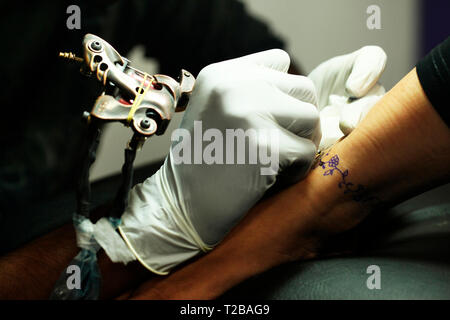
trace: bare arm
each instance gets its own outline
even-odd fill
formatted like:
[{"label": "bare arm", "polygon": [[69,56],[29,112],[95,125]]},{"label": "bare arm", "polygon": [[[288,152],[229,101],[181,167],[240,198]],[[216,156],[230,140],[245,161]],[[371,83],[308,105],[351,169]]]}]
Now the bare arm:
[{"label": "bare arm", "polygon": [[[322,158],[323,164],[316,167],[306,179],[255,206],[241,222],[214,251],[165,278],[154,279],[141,286],[134,294],[133,298],[207,299],[216,297],[247,278],[282,263],[299,259],[308,259],[317,256],[322,241],[331,235],[348,230],[356,225],[368,214],[378,208],[393,205],[403,200],[449,181],[450,175],[450,130],[433,108],[422,89],[414,69],[380,100],[354,132],[332,148]],[[347,188],[344,183],[353,183],[347,187],[358,192],[344,192]],[[339,159],[338,165],[335,157]],[[334,168],[333,173],[328,172]]]},{"label": "bare arm", "polygon": [[[80,249],[77,248],[74,229],[72,224],[68,224],[51,232],[0,258],[0,300],[9,299],[48,299],[58,278]],[[131,288],[151,276],[149,272],[137,262],[130,263],[126,266],[116,263],[112,263],[102,249],[97,256],[102,277],[101,298],[109,298],[114,297]],[[92,214],[93,219],[103,216],[109,210],[104,206],[96,209]]]}]

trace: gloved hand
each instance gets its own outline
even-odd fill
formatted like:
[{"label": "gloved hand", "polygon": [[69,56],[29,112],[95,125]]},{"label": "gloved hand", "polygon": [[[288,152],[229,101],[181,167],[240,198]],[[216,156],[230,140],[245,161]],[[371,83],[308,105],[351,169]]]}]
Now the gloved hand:
[{"label": "gloved hand", "polygon": [[[312,81],[306,77],[290,75],[286,73],[290,63],[288,54],[281,50],[271,50],[211,65],[201,71],[180,127],[172,136],[176,138],[162,167],[154,175],[132,189],[128,208],[123,215],[119,230],[130,248],[143,265],[155,273],[164,274],[180,263],[216,245],[275,182],[279,171],[292,182],[301,178],[309,171],[321,137],[315,90]],[[249,139],[245,141],[245,149],[239,150],[238,142],[231,134],[237,129],[247,132]],[[236,145],[231,146],[231,137]],[[266,160],[262,154],[270,155]],[[201,147],[202,133],[204,142]]]},{"label": "gloved hand", "polygon": [[366,46],[354,52],[346,55],[335,57],[322,63],[311,72],[308,76],[314,83],[316,87],[318,96],[318,105],[320,112],[322,138],[319,148],[321,150],[328,148],[344,135],[349,134],[365,116],[371,108],[385,94],[385,88],[377,83],[385,68],[387,57],[383,49],[377,46]]}]

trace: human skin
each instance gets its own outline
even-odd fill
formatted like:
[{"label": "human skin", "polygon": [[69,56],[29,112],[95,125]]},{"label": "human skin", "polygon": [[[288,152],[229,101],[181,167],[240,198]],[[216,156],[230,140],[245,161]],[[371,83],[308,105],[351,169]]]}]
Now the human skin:
[{"label": "human skin", "polygon": [[[55,283],[66,267],[79,251],[77,247],[74,229],[72,224],[68,224],[39,238],[12,252],[0,257],[0,300],[5,299],[48,299]],[[98,254],[99,269],[102,277],[101,288],[101,298],[106,299],[115,297],[154,275],[137,262],[129,263],[126,267],[122,264],[111,262],[103,250],[100,250]],[[108,213],[108,205],[94,209],[90,218],[94,221]],[[298,73],[299,69],[292,63],[289,72]]]},{"label": "human skin", "polygon": [[[382,201],[357,202],[336,185],[342,180],[338,172],[324,177],[325,170],[319,165],[302,181],[261,202],[232,230],[221,244],[208,254],[165,277],[153,277],[132,293],[130,297],[139,299],[205,299],[217,297],[230,288],[251,276],[265,271],[274,266],[290,261],[318,257],[323,242],[330,236],[347,230],[358,224],[366,215],[381,206],[388,207],[414,195],[449,181],[450,165],[450,131],[428,101],[413,70],[379,101],[363,121],[348,137],[333,147],[322,160],[326,161],[336,154],[340,157],[339,168],[348,170],[347,182],[365,185],[365,200],[374,195]],[[47,299],[59,275],[78,251],[72,226],[68,225],[49,234],[5,256],[0,258],[0,299]],[[152,275],[136,262],[126,265],[114,264],[100,251],[99,262],[102,278],[102,298],[120,297],[129,299],[130,293],[121,294]]]},{"label": "human skin", "polygon": [[[35,300],[48,299],[57,280],[65,268],[80,250],[77,246],[73,225],[68,224],[39,238],[12,252],[0,257],[0,300],[13,299]],[[101,249],[98,254],[98,262],[102,278],[101,285],[101,299],[110,299],[132,288],[153,275],[137,262],[130,263],[126,266],[120,263],[113,263]],[[109,211],[107,205],[98,208],[90,214],[94,221]]]},{"label": "human skin", "polygon": [[[140,286],[137,290],[119,298],[146,299],[213,299],[244,280],[278,265],[295,260],[315,258],[320,255],[322,245],[329,237],[353,228],[369,214],[379,209],[389,207],[450,180],[450,131],[428,100],[413,69],[377,103],[355,130],[346,138],[324,153],[322,161],[305,179],[256,205],[248,214],[213,251],[166,277],[153,278]],[[337,187],[344,177],[336,168],[332,174],[324,175],[327,171],[337,167],[343,172],[349,170],[344,182],[354,183],[348,188],[355,190],[359,184],[365,187],[359,192],[344,192],[345,186]],[[339,158],[339,163],[336,167],[328,165],[336,154]]]}]

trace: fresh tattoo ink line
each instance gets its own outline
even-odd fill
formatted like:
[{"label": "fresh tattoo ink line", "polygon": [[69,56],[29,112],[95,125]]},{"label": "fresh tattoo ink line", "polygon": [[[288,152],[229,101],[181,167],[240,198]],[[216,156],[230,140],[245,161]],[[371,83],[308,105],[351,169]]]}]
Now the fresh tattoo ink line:
[{"label": "fresh tattoo ink line", "polygon": [[368,202],[381,203],[380,199],[376,197],[368,195],[368,191],[366,187],[360,184],[355,185],[354,183],[348,181],[348,177],[349,173],[348,169],[344,170],[339,167],[340,161],[339,157],[337,154],[331,157],[329,160],[325,161],[321,160],[325,157],[329,155],[329,153],[323,154],[322,152],[318,159],[317,166],[320,166],[324,171],[323,176],[332,176],[335,172],[340,175],[341,179],[338,184],[338,187],[344,191],[344,194],[348,194],[351,195],[352,199],[357,202],[367,203]]}]

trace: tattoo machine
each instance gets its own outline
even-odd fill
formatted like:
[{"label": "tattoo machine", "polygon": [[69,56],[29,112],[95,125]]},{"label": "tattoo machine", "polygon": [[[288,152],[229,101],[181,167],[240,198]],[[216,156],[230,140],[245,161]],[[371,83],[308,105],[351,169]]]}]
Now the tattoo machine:
[{"label": "tattoo machine", "polygon": [[[61,275],[55,286],[50,299],[97,299],[100,291],[100,274],[97,263],[97,251],[101,248],[103,230],[110,228],[116,229],[121,222],[120,218],[127,205],[129,192],[133,181],[133,164],[137,151],[140,150],[147,138],[155,134],[160,136],[165,132],[174,112],[183,111],[186,107],[196,79],[187,70],[182,70],[178,81],[166,75],[150,75],[131,66],[130,61],[123,57],[108,43],[99,37],[91,34],[86,34],[82,42],[83,56],[78,57],[72,53],[59,53],[60,57],[68,59],[81,64],[81,73],[97,79],[102,85],[103,91],[95,102],[91,111],[82,113],[87,123],[87,137],[84,153],[84,160],[77,185],[77,211],[74,215],[73,219],[77,237],[77,244],[81,250]],[[104,217],[94,224],[90,221],[90,193],[89,170],[95,159],[103,125],[112,122],[119,122],[132,129],[132,137],[125,148],[125,161],[122,168],[122,180],[109,213],[109,217]],[[81,283],[75,283],[69,288],[71,273],[69,269],[80,272]],[[117,260],[124,262],[134,260],[134,257],[118,257]]]}]

